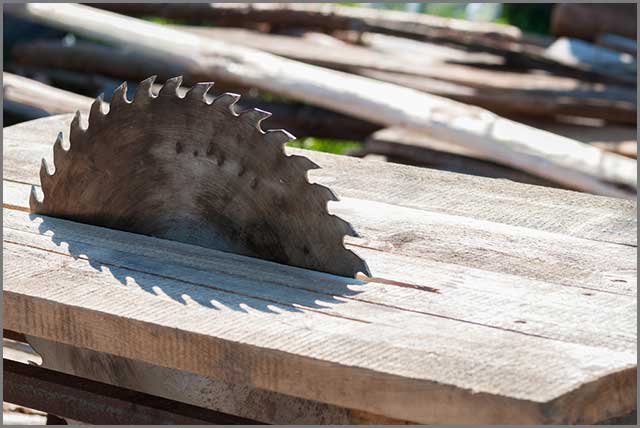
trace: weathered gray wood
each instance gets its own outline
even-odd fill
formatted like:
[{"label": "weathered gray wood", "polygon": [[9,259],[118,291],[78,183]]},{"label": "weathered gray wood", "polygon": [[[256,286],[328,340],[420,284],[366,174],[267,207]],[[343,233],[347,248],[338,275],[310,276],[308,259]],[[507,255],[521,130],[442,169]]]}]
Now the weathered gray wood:
[{"label": "weathered gray wood", "polygon": [[[311,179],[332,188],[339,196],[376,201],[428,211],[529,228],[593,240],[631,245],[637,245],[637,230],[636,207],[633,202],[501,181],[385,163],[288,148],[289,153],[307,156],[323,168],[309,172]],[[3,139],[3,158],[4,178],[18,182],[39,184],[38,173],[42,156],[51,160],[51,148],[59,131],[67,133],[73,115],[63,115],[17,125],[5,129]]]},{"label": "weathered gray wood", "polygon": [[[423,422],[557,422],[596,421],[612,414],[625,414],[635,403],[635,351],[620,351],[553,340],[427,314],[355,299],[359,290],[371,286],[344,279],[156,239],[82,225],[80,236],[102,239],[87,245],[66,237],[60,226],[76,229],[74,224],[55,219],[29,220],[27,214],[4,212],[30,231],[5,228],[5,327],[38,337],[209,376],[235,384],[245,384],[287,394]],[[140,245],[120,245],[130,240],[147,241],[153,256],[135,256]],[[390,284],[381,286],[389,294],[410,289]],[[439,294],[413,288],[415,292],[438,299]],[[629,400],[622,401],[606,399],[612,393]],[[212,267],[212,263],[226,267],[228,274]],[[312,293],[306,290],[311,283],[319,291]],[[595,382],[594,387],[582,388],[581,384]],[[120,241],[114,246],[104,246],[110,240]],[[53,238],[43,231],[54,228]],[[85,234],[94,229],[97,235]]]},{"label": "weathered gray wood", "polygon": [[4,99],[43,110],[51,114],[69,113],[78,110],[89,111],[93,99],[67,91],[51,87],[42,83],[3,71],[3,91]]},{"label": "weathered gray wood", "polygon": [[627,158],[604,152],[598,149],[499,117],[485,110],[407,88],[289,60],[249,48],[234,46],[134,19],[80,5],[57,5],[54,10],[46,4],[13,5],[11,11],[29,19],[37,20],[122,46],[130,47],[143,56],[158,57],[171,56],[182,69],[195,70],[235,82],[260,88],[384,125],[404,125],[431,133],[438,138],[466,146],[472,146],[487,152],[495,160],[570,186],[595,193],[616,196],[624,196],[619,190],[601,180],[627,184],[637,188],[636,163]]},{"label": "weathered gray wood", "polygon": [[[456,172],[491,177],[504,178],[524,183],[563,188],[556,184],[522,172],[491,162],[483,153],[434,139],[428,135],[399,127],[392,127],[377,131],[368,137],[363,152],[384,155],[406,164],[431,167]],[[599,147],[603,149],[635,158],[637,154],[636,129],[632,127],[609,125],[600,127],[535,120],[530,120],[532,125],[542,129],[546,129]]]},{"label": "weathered gray wood", "polygon": [[[576,285],[536,281],[518,276],[450,263],[431,260],[429,255],[409,257],[389,249],[395,240],[380,236],[378,242],[371,240],[351,240],[346,245],[367,259],[374,275],[365,287],[352,288],[354,292],[350,299],[402,308],[412,311],[513,331],[560,340],[624,350],[630,349],[635,328],[632,313],[620,312],[620,308],[635,304],[634,270],[616,275],[612,273],[593,288],[580,284]],[[130,247],[135,246],[135,253],[144,257],[158,258],[158,253],[146,241],[133,234],[115,242],[93,232],[92,228],[79,225],[69,226],[68,222],[54,222],[46,234],[54,234],[54,240],[68,242],[74,252],[95,256],[99,260],[103,252],[95,246],[117,247],[119,252],[134,252]],[[189,253],[194,259],[187,270],[181,269],[166,275],[187,280],[194,270],[206,265],[221,272],[243,276],[241,267],[231,268],[215,262],[203,260],[195,249]],[[33,233],[35,227],[30,228],[21,223],[21,215],[9,211],[4,218],[8,236],[17,236],[13,230]],[[343,280],[330,285],[327,279],[324,283],[315,281],[302,286],[303,290],[319,293],[341,293]],[[277,277],[259,265],[252,268],[267,281],[277,281]],[[143,261],[133,265],[119,257],[117,264],[128,263],[134,269],[159,269]],[[571,321],[585,316],[585,309],[594,322],[577,326]],[[600,330],[611,326],[620,330],[621,335],[609,337]],[[573,302],[573,307],[559,312],[555,309],[569,299]],[[4,205],[13,209],[24,210],[19,201]],[[392,293],[384,292],[388,284],[402,286]],[[486,307],[493,299],[497,299],[494,310],[487,314]],[[315,274],[301,274],[298,279],[322,278]],[[255,296],[263,299],[274,295],[272,290]],[[283,296],[288,293],[296,300],[295,293],[287,288],[282,290]],[[241,291],[241,285],[230,285],[230,290]],[[599,307],[598,315],[591,314],[595,307]],[[424,294],[425,290],[439,295]],[[366,229],[367,236],[372,236],[371,231]],[[161,267],[158,273],[167,269]],[[542,300],[534,297],[545,296]]]},{"label": "weathered gray wood", "polygon": [[[113,385],[141,392],[270,424],[403,424],[408,422],[384,417],[353,409],[349,409],[250,387],[242,384],[231,384],[190,373],[112,355],[74,347],[33,337],[28,337],[29,342],[39,354],[44,355],[43,366],[53,370]],[[80,360],[91,361],[91,364],[76,364]]]}]

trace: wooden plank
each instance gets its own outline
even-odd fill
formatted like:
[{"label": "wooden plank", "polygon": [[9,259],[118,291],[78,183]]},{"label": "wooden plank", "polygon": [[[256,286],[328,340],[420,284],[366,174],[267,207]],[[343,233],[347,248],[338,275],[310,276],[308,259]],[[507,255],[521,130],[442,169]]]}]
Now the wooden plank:
[{"label": "wooden plank", "polygon": [[[361,238],[345,237],[346,242],[357,246],[430,260],[476,268],[498,273],[506,273],[522,277],[589,289],[596,289],[619,293],[633,293],[637,265],[636,261],[637,249],[632,246],[600,242],[571,237],[566,235],[472,219],[465,217],[429,212],[377,202],[343,197],[339,203],[330,203],[329,211],[351,223]],[[26,198],[28,188],[22,188]]]},{"label": "wooden plank", "polygon": [[494,160],[572,187],[598,194],[625,197],[624,193],[605,182],[621,183],[637,188],[636,162],[632,160],[503,118],[475,106],[471,106],[408,88],[298,62],[253,49],[233,45],[166,28],[159,25],[99,10],[82,5],[57,5],[54,10],[46,4],[12,5],[10,12],[28,19],[39,21],[124,47],[130,48],[138,54],[149,58],[170,56],[177,68],[258,88],[388,126],[400,124],[430,133],[438,138],[485,151]]},{"label": "wooden plank", "polygon": [[[134,239],[147,240],[170,261],[120,255],[118,249],[70,243],[61,235],[59,241],[40,234],[16,231],[9,237],[5,232],[5,327],[27,334],[224,380],[394,417],[404,417],[421,422],[542,421],[599,420],[612,413],[621,414],[635,403],[635,351],[621,351],[558,341],[365,302],[340,298],[353,292],[342,287],[342,293],[326,296],[306,295],[298,287],[316,282],[318,287],[339,280],[357,286],[357,280],[350,280],[165,241],[139,236]],[[219,256],[233,273],[224,275],[211,270],[204,260],[212,262]],[[83,226],[94,230],[105,239],[126,235],[122,232]],[[197,251],[199,268],[189,270],[181,264]],[[615,389],[629,403],[603,399]],[[290,273],[312,274],[315,280],[307,281],[287,277]],[[265,277],[279,277],[266,288]],[[264,268],[270,275],[255,272],[256,265]],[[26,225],[39,226],[22,214]],[[386,285],[388,291],[408,288]],[[47,219],[48,226],[63,220]],[[181,280],[170,277],[169,272],[180,275]],[[134,253],[137,245],[125,248]],[[288,292],[279,292],[282,283]],[[88,261],[80,253],[91,254]]]},{"label": "wooden plank", "polygon": [[[216,411],[271,424],[333,424],[405,424],[409,422],[384,417],[357,410],[345,408],[255,388],[242,384],[230,384],[198,375],[86,349],[77,348],[29,336],[29,342],[44,359],[44,366],[56,371],[165,398]],[[90,361],[90,364],[79,364],[80,361]],[[136,375],[123,376],[122,373],[132,373]]]},{"label": "wooden plank", "polygon": [[[340,196],[382,202],[422,210],[529,228],[587,239],[637,246],[637,228],[636,207],[633,202],[502,181],[373,161],[363,161],[358,159],[298,149],[286,148],[289,153],[307,156],[322,168],[308,172],[311,180],[329,186]],[[39,185],[39,170],[42,156],[52,160],[51,148],[58,133],[69,130],[72,115],[63,115],[17,125],[4,129],[3,146],[3,162],[4,178],[13,181]]]},{"label": "wooden plank", "polygon": [[22,364],[4,358],[3,363],[3,386],[4,398],[12,403],[39,410],[91,424],[121,425],[125,424],[144,425],[163,424],[161,425],[258,424],[258,422],[184,404],[77,377],[57,372],[33,365]]},{"label": "wooden plank", "polygon": [[[360,246],[347,245],[368,261],[374,275],[365,286],[357,287],[352,284],[348,299],[400,308],[418,313],[482,324],[490,327],[566,341],[624,350],[632,346],[635,334],[634,312],[616,312],[623,308],[634,308],[636,291],[631,277],[611,276],[623,282],[601,281],[600,290],[532,280],[521,277],[448,263],[431,261],[427,258],[408,257]],[[69,226],[67,222],[48,222],[36,229],[36,224],[24,225],[24,216],[9,210],[5,216],[6,232],[14,240],[27,239],[23,234],[40,232],[49,236],[54,235],[54,240],[67,243],[74,254],[101,257],[103,252],[91,243],[118,248],[120,252],[132,252],[139,256],[157,258],[158,254],[148,242],[135,235],[126,235],[128,241],[120,240],[116,243],[92,232],[93,228],[80,225]],[[326,280],[302,286],[302,297],[296,297],[293,291],[286,287],[282,289],[283,296],[290,292],[289,299],[311,301],[314,293],[318,294],[316,298],[327,292],[344,295],[344,281],[332,283]],[[186,278],[203,265],[226,274],[245,276],[239,266],[235,271],[218,263],[207,262],[198,256],[198,250],[189,253],[200,264],[187,263],[187,269],[178,271]],[[260,266],[253,267],[256,272],[260,272],[265,281],[279,282],[278,276],[274,276]],[[577,327],[572,320],[583,318],[587,315],[594,321]],[[575,305],[570,310],[557,311],[568,299]],[[620,333],[612,336],[605,334],[602,329],[613,327]],[[486,304],[494,300],[496,309],[486,314]],[[270,294],[253,295],[259,298],[267,298]],[[52,244],[46,244],[51,252],[56,250]],[[391,294],[387,285],[396,285]],[[123,262],[122,256],[115,264],[120,266]],[[299,275],[301,281],[309,276]],[[129,265],[135,270],[142,267]],[[168,273],[172,278],[178,273]],[[439,294],[434,296],[425,292]]]}]

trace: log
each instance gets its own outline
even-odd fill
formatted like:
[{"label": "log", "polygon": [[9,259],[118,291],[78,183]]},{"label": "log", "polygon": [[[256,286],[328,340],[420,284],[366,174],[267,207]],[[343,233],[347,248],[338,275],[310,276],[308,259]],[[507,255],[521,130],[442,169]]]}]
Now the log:
[{"label": "log", "polygon": [[601,35],[596,38],[595,43],[598,45],[614,50],[632,55],[637,57],[637,44],[636,40],[624,37],[614,34],[607,33]]},{"label": "log", "polygon": [[[506,56],[511,63],[527,67],[550,69],[597,79],[599,75],[579,67],[561,63],[545,55],[539,40],[532,42],[515,27],[489,23],[480,23],[421,14],[324,4],[236,4],[166,4],[162,5],[96,4],[97,7],[135,16],[146,16],[153,15],[200,24],[205,22],[217,26],[260,28],[259,24],[266,24],[272,32],[280,29],[303,28],[330,31],[354,30],[358,32],[372,32],[444,44]],[[607,77],[616,81],[615,76]]]},{"label": "log", "polygon": [[565,136],[603,149],[609,151],[633,158],[637,158],[637,128],[632,126],[605,124],[591,124],[565,118],[565,120],[554,121],[526,118],[518,118],[523,122],[540,129],[543,129],[556,134]]},{"label": "log", "polygon": [[564,38],[559,38],[545,50],[547,56],[554,59],[559,62],[568,65],[588,69],[596,72],[614,77],[621,78],[629,83],[636,82],[637,65],[635,57],[589,43],[578,39]]},{"label": "log", "polygon": [[242,4],[160,4],[131,4],[119,3],[107,4],[99,3],[92,6],[130,16],[156,16],[173,19],[212,24],[220,26],[243,27],[249,22],[259,22],[281,27],[306,27],[322,29],[326,31],[339,30],[352,30],[390,33],[404,36],[408,34],[440,39],[448,39],[466,44],[485,38],[497,41],[517,41],[522,35],[519,29],[513,26],[476,22],[389,10],[384,11],[366,8],[347,7],[333,4],[268,3]]},{"label": "log", "polygon": [[[292,37],[267,35],[243,30],[205,29],[195,31],[217,39],[258,48],[299,60],[398,84],[485,108],[502,115],[526,114],[535,116],[552,117],[559,115],[571,115],[602,118],[615,122],[635,123],[637,110],[635,93],[629,89],[612,85],[591,84],[570,78],[495,71],[461,65],[434,63],[427,65],[418,63],[393,66],[388,65],[404,62],[392,56],[369,51],[365,48],[349,46],[327,50],[325,46]],[[131,78],[130,55],[122,51],[93,44],[81,43],[71,46],[49,41],[37,41],[18,45],[14,53],[14,60],[21,66],[62,68],[87,72],[97,72],[127,79]],[[172,68],[161,64],[156,68],[156,74],[167,77]],[[244,92],[235,85],[221,83],[233,92]],[[138,80],[146,77],[140,69]],[[185,81],[190,82],[195,78],[187,75]],[[342,138],[352,138],[346,135]]]},{"label": "log", "polygon": [[[324,109],[306,105],[290,104],[279,102],[269,102],[248,97],[243,99],[235,106],[238,111],[250,108],[258,108],[274,114],[264,121],[265,126],[276,129],[285,129],[299,137],[308,137],[338,139],[364,140],[370,134],[380,128],[378,125]],[[3,71],[3,82],[5,109],[10,102],[9,108],[15,104],[17,108],[30,108],[29,113],[21,113],[28,118],[32,119],[54,114],[74,112],[78,110],[86,114],[89,112],[93,99],[62,90],[30,79]],[[178,89],[182,96],[188,91],[189,87],[182,87]],[[210,102],[218,91],[213,91],[208,96]],[[154,85],[153,90],[157,93],[161,85]]]},{"label": "log", "polygon": [[[625,87],[590,83],[571,78],[536,74],[518,73],[445,63],[444,57],[449,59],[454,56],[451,51],[439,52],[439,58],[432,55],[419,55],[415,52],[404,55],[389,52],[383,53],[362,47],[334,43],[329,50],[324,44],[297,37],[263,34],[259,32],[237,29],[173,26],[180,29],[230,43],[243,45],[304,62],[371,77],[399,84],[485,108],[500,114],[526,114],[551,117],[559,115],[571,115],[602,118],[616,122],[635,123],[637,113],[635,89]],[[438,84],[430,79],[453,83],[457,85]],[[423,83],[416,87],[416,81]],[[412,42],[419,45],[424,43]]]},{"label": "log", "polygon": [[23,4],[10,6],[10,12],[129,48],[148,61],[152,58],[170,56],[183,70],[252,86],[364,119],[385,126],[402,125],[427,132],[437,138],[483,151],[494,160],[535,174],[565,185],[591,192],[615,196],[625,196],[622,192],[602,180],[637,186],[636,162],[627,158],[604,152],[596,148],[502,118],[485,110],[407,88],[297,62],[248,48],[234,46],[162,27],[157,25],[80,5]]},{"label": "log", "polygon": [[27,78],[3,71],[3,90],[4,100],[43,111],[51,115],[78,111],[79,109],[87,113],[90,109],[93,99],[80,95],[53,87]]},{"label": "log", "polygon": [[599,36],[606,33],[617,34],[635,40],[637,28],[637,10],[635,4],[592,4],[570,3],[559,3],[553,8],[551,23],[551,32],[558,37],[573,37],[591,41],[595,40]]},{"label": "log", "polygon": [[[582,86],[575,81],[575,89],[521,89],[495,88],[502,85],[500,79],[506,80],[504,86],[510,86],[508,73],[485,72],[481,71],[473,72],[478,80],[483,77],[494,80],[487,80],[483,87],[466,86],[460,83],[450,83],[431,78],[380,71],[360,69],[353,71],[360,75],[396,84],[452,99],[461,102],[478,106],[507,117],[522,116],[553,118],[560,116],[573,116],[602,119],[615,123],[635,124],[637,117],[637,99],[634,92],[622,87],[609,87],[603,90],[602,85],[590,85],[584,82]],[[453,74],[444,80],[462,80],[457,77],[453,66]],[[519,77],[535,80],[537,76],[521,74]],[[483,85],[479,82],[477,86]]]},{"label": "log", "polygon": [[427,167],[447,171],[468,174],[485,177],[503,178],[523,183],[553,187],[557,187],[557,185],[517,170],[487,161],[475,152],[400,128],[387,128],[376,132],[367,139],[362,154],[372,154],[384,156],[392,161],[410,165]]}]

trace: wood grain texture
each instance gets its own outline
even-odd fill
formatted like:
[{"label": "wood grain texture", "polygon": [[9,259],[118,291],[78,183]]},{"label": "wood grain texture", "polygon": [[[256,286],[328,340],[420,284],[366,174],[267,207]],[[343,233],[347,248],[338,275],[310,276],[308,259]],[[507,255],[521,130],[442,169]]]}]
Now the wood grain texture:
[{"label": "wood grain texture", "polygon": [[[551,232],[592,240],[637,246],[637,229],[636,206],[634,202],[510,182],[373,161],[363,161],[358,159],[299,149],[287,148],[288,153],[307,156],[322,168],[308,172],[311,180],[329,187],[339,196],[374,201],[411,208]],[[68,133],[72,115],[62,115],[17,125],[4,129],[3,144],[4,179],[31,184],[39,184],[38,172],[43,156],[52,161],[52,147],[59,132]]]},{"label": "wood grain texture", "polygon": [[[85,349],[75,348],[70,346],[33,337],[28,337],[29,342],[43,357],[44,367],[57,371],[173,400],[270,424],[402,424],[407,422],[368,413],[254,388],[243,384],[232,384],[190,373]],[[91,364],[78,364],[78,361],[91,361]]]},{"label": "wood grain texture", "polygon": [[[174,393],[179,381],[192,378],[219,391],[249,393],[266,413],[281,395],[294,397],[301,406],[344,422],[382,421],[393,418],[424,422],[589,423],[628,413],[635,405],[637,315],[636,288],[635,207],[631,202],[309,152],[299,151],[324,167],[311,177],[331,187],[344,197],[328,209],[352,221],[362,236],[348,240],[346,245],[367,261],[374,275],[369,282],[338,277],[179,243],[27,214],[29,183],[36,184],[39,156],[48,156],[56,133],[67,128],[70,116],[58,116],[4,129],[4,231],[6,328],[62,344],[88,349],[97,359],[101,352],[115,355],[114,367],[146,367],[144,376],[189,372],[193,375],[171,377]],[[212,404],[230,409],[239,404],[221,399]],[[193,393],[188,400],[205,401],[211,395]],[[153,382],[131,380],[138,385],[158,389]],[[102,374],[117,383],[114,370]]]},{"label": "wood grain texture", "polygon": [[[236,384],[242,384],[393,417],[402,417],[421,422],[535,422],[597,421],[611,414],[625,414],[635,403],[635,352],[614,350],[533,336],[342,297],[346,294],[357,294],[358,281],[339,278],[142,236],[130,237],[150,244],[158,253],[151,257],[136,255],[138,245],[105,244],[111,239],[129,241],[125,233],[81,225],[83,237],[90,228],[103,239],[91,245],[66,238],[62,227],[75,228],[71,223],[55,219],[31,220],[26,213],[5,211],[5,222],[18,223],[30,231],[5,226],[5,305],[7,328],[34,336],[200,374]],[[298,288],[315,283],[321,289],[332,281],[344,291],[325,295]],[[220,256],[231,273],[223,273],[209,266]],[[600,398],[613,391],[626,399],[619,401]],[[407,289],[387,284],[383,290]],[[310,274],[313,280],[306,281],[296,276]],[[426,296],[438,297],[437,293],[421,290]],[[52,238],[44,229],[58,229]]]}]

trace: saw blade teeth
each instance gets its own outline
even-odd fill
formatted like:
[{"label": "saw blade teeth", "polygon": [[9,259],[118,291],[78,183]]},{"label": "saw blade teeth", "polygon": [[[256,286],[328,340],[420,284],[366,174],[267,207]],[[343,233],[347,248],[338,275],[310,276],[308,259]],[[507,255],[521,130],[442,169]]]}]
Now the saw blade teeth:
[{"label": "saw blade teeth", "polygon": [[226,108],[235,116],[237,116],[234,106],[237,103],[241,96],[239,94],[231,93],[223,93],[215,98],[212,103],[213,106],[222,108]]},{"label": "saw blade teeth", "polygon": [[284,129],[277,129],[273,130],[269,130],[265,131],[265,140],[269,143],[278,145],[284,147],[284,145],[291,141],[295,140],[295,137]]},{"label": "saw blade teeth", "polygon": [[70,126],[69,140],[72,145],[78,145],[82,144],[84,137],[86,133],[86,129],[82,125],[82,116],[79,110],[77,110]]},{"label": "saw blade teeth", "polygon": [[296,155],[290,155],[289,158],[298,165],[298,167],[306,171],[316,169],[320,169],[320,166],[308,158],[304,156]]},{"label": "saw blade teeth", "polygon": [[131,104],[127,97],[127,92],[128,88],[126,80],[115,90],[110,103],[110,112],[114,111],[121,106]]},{"label": "saw blade teeth", "polygon": [[135,92],[133,103],[139,102],[138,103],[146,99],[149,99],[154,97],[152,90],[153,85],[158,76],[153,75],[139,83],[136,89],[136,94]]},{"label": "saw blade teeth", "polygon": [[159,92],[159,96],[179,96],[178,89],[181,85],[183,80],[183,76],[177,76],[167,80],[160,90]]},{"label": "saw blade teeth", "polygon": [[260,132],[264,133],[261,127],[261,122],[266,119],[273,115],[271,113],[260,109],[255,108],[240,112],[239,116],[242,120],[251,125],[255,127]]},{"label": "saw blade teeth", "polygon": [[104,99],[103,94],[100,94],[94,101],[90,109],[89,120],[89,124],[96,123],[102,119],[106,115],[103,109]]},{"label": "saw blade teeth", "polygon": [[66,156],[67,150],[62,146],[63,140],[63,136],[62,132],[59,132],[53,147],[53,153],[54,165],[57,167],[63,161],[65,154]]},{"label": "saw blade teeth", "polygon": [[335,193],[329,188],[325,186],[316,183],[312,183],[314,184],[311,184],[312,188],[316,193],[320,194],[323,199],[327,201],[339,201],[339,199]]},{"label": "saw blade teeth", "polygon": [[42,199],[41,201],[37,193],[36,187],[32,184],[30,191],[29,202],[30,212],[36,213],[39,212],[42,204]]},{"label": "saw blade teeth", "polygon": [[358,272],[362,273],[368,277],[372,277],[371,272],[365,260],[361,258],[351,250],[346,250],[346,257],[351,258],[351,264],[354,268],[353,276],[355,277]]},{"label": "saw blade teeth", "polygon": [[336,224],[338,224],[340,228],[342,231],[343,235],[347,235],[353,237],[360,237],[360,236],[355,230],[351,224],[345,220],[333,214],[330,214]]},{"label": "saw blade teeth", "polygon": [[53,176],[53,174],[50,169],[48,163],[45,158],[42,158],[41,163],[40,171],[39,171],[41,187],[45,193],[48,188],[50,183]]},{"label": "saw blade teeth", "polygon": [[193,85],[187,93],[186,97],[207,103],[207,94],[210,89],[214,86],[214,82],[203,82],[201,83],[197,83]]}]

